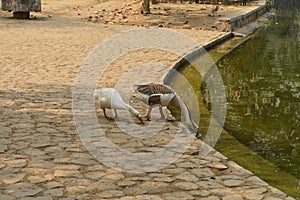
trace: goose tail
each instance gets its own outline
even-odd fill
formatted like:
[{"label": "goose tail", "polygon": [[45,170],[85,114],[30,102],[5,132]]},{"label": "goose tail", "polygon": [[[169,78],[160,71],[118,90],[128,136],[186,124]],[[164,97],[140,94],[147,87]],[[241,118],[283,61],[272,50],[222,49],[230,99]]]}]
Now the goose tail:
[{"label": "goose tail", "polygon": [[132,87],[135,92],[138,92],[138,88],[142,85],[133,85]]}]

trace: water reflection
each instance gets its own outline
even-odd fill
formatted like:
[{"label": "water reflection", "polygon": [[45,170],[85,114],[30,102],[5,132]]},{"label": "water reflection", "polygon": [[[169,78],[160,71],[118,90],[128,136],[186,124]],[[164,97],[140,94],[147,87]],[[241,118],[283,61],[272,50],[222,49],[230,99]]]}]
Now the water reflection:
[{"label": "water reflection", "polygon": [[[271,25],[263,28],[246,42],[223,57],[216,63],[223,79],[226,91],[227,105],[225,128],[228,132],[223,131],[216,148],[229,157],[248,169],[252,170],[272,185],[281,189],[297,199],[300,199],[300,82],[300,33],[300,14],[291,13],[287,18],[285,13],[276,17]],[[188,81],[188,85],[192,87],[198,97],[198,102],[199,109],[194,108],[195,103],[186,98],[184,100],[192,111],[192,116],[200,114],[192,110],[200,110],[201,118],[199,126],[200,132],[205,134],[212,115],[207,111],[211,106],[211,97],[204,81],[211,76],[209,72],[202,78],[194,67],[185,67],[182,72]],[[184,82],[178,78],[170,83],[181,96],[188,97],[190,92]],[[212,57],[220,58],[224,53],[223,45],[220,52],[216,51],[210,52]],[[240,40],[232,40],[234,46]],[[204,61],[203,67],[208,67]]]},{"label": "water reflection", "polygon": [[[219,69],[226,87],[226,91],[228,104],[226,123],[225,128],[229,131],[240,141],[281,168],[296,176],[300,179],[300,89],[300,64],[299,15],[293,15],[292,24],[289,17],[288,24],[286,18],[277,17],[272,25],[260,30],[258,34],[247,42],[227,55],[217,63]],[[202,92],[204,101],[209,105],[209,94],[203,85]]]}]

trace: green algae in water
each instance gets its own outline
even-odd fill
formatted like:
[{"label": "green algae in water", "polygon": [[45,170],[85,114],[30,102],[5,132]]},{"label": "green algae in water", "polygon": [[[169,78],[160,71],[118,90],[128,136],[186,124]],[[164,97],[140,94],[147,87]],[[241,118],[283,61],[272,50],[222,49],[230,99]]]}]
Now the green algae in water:
[{"label": "green algae in water", "polygon": [[[299,48],[300,42],[299,25],[289,24],[285,22],[280,23],[278,17],[273,24],[267,27],[263,28],[246,42],[239,46],[223,57],[221,52],[214,53],[212,57],[217,59],[222,58],[217,64],[225,85],[228,105],[227,110],[225,128],[215,148],[231,159],[252,172],[273,186],[280,189],[295,198],[300,199],[300,129],[300,56]],[[185,68],[182,72],[198,95],[200,114],[201,112],[200,131],[205,133],[211,117],[205,109],[209,104],[203,102],[205,94],[202,78],[192,66]],[[182,87],[180,81],[175,81],[172,86],[180,91]],[[192,108],[193,112],[193,103],[188,103]],[[202,84],[202,90],[199,89]]]},{"label": "green algae in water", "polygon": [[[253,38],[222,58],[217,64],[226,86],[228,107],[227,112],[227,116],[225,128],[231,132],[238,140],[282,169],[287,171],[297,177],[300,178],[300,116],[300,62],[299,41],[297,44],[297,33],[286,31],[287,26],[277,27],[278,23],[261,30]],[[285,31],[274,31],[279,28]]]},{"label": "green algae in water", "polygon": [[281,190],[294,198],[299,199],[299,182],[298,178],[286,172],[260,155],[250,149],[238,141],[230,134],[224,130],[215,148],[215,149],[219,151],[229,158],[245,168],[249,170],[272,186]]},{"label": "green algae in water", "polygon": [[[299,180],[294,176],[281,169],[277,166],[243,144],[225,130],[223,130],[221,136],[216,144],[215,149],[219,151],[229,158],[252,172],[259,177],[267,182],[271,185],[283,191],[289,195],[295,197],[299,197]],[[199,126],[199,130],[201,133],[206,133],[211,119],[211,115],[202,100],[203,98],[199,86],[202,82],[202,78],[194,75],[197,74],[197,70],[191,66],[185,68],[182,72],[183,76],[187,79],[192,86],[198,96],[199,103],[198,104],[201,115],[201,118]],[[174,89],[181,95],[184,94],[185,87],[182,83],[182,77],[176,78],[171,84]],[[196,106],[198,106],[186,98],[185,101],[189,107],[192,112],[192,115],[195,115],[194,108]],[[204,134],[202,138],[205,138],[205,134]]]}]

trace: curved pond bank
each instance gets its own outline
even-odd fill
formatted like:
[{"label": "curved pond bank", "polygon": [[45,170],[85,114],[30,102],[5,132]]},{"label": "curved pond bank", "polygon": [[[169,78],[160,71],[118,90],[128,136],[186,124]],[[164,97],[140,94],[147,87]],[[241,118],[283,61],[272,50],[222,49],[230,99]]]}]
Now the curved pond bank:
[{"label": "curved pond bank", "polygon": [[[257,153],[276,165],[278,170],[270,177],[267,170],[264,180],[268,180],[276,185],[280,185],[296,197],[300,197],[299,182],[299,122],[299,117],[298,113],[299,109],[299,68],[299,58],[295,55],[299,55],[299,43],[295,43],[299,30],[299,15],[287,15],[287,13],[278,13],[270,25],[261,29],[258,33],[247,42],[227,55],[217,64],[227,87],[228,100],[227,121],[225,128],[233,134],[237,139]],[[244,88],[243,92],[240,93],[240,88]],[[239,95],[233,95],[237,90]],[[286,182],[280,182],[284,177]],[[285,176],[283,172],[287,172]]]},{"label": "curved pond bank", "polygon": [[[228,133],[227,131],[223,130],[222,135],[219,139],[220,140],[216,147],[237,161],[242,163],[246,167],[250,167],[247,169],[252,169],[274,185],[279,187],[288,192],[295,197],[298,197],[298,193],[297,189],[293,189],[298,185],[298,179],[292,175],[281,170],[275,165],[264,158],[254,153],[248,148],[239,142]],[[172,85],[181,95],[186,96],[193,90],[200,92],[196,88],[201,85],[201,81],[195,81],[195,77],[199,77],[202,81],[200,77],[211,76],[200,72],[202,71],[196,68],[207,67],[208,69],[204,71],[209,73],[209,67],[221,57],[225,55],[224,51],[220,55],[216,54],[215,57],[218,59],[207,61],[207,58],[202,59],[201,57],[206,57],[207,52],[203,49],[211,50],[215,46],[231,38],[232,34],[227,34],[204,46],[205,48],[200,48],[187,55],[176,63],[173,67],[176,70],[171,72],[165,77],[164,82]],[[211,122],[210,121],[212,116],[206,109],[207,105],[200,104],[204,97],[200,97],[198,100],[200,105],[198,105],[201,113],[200,131],[207,132],[207,128]],[[268,20],[266,18],[270,19],[272,14],[267,14],[264,18],[238,30],[240,33],[249,34],[259,27]],[[225,44],[222,48],[227,48],[227,53],[247,41],[250,37],[243,39],[235,39],[231,45]],[[189,70],[184,70],[183,76],[178,74],[177,70],[179,71],[188,66],[188,65],[192,65],[193,69]],[[195,110],[195,106],[191,99],[186,99],[186,102]],[[260,8],[258,12],[262,12],[262,10],[266,8]],[[241,19],[242,17],[235,17],[235,19]],[[273,176],[275,172],[277,176]],[[207,138],[201,137],[205,140]],[[228,149],[232,147],[232,150]],[[283,182],[280,180],[286,180]],[[264,169],[268,168],[268,170]]]},{"label": "curved pond bank", "polygon": [[[299,197],[299,190],[297,189],[298,179],[294,176],[286,172],[286,169],[280,169],[280,168],[241,143],[230,134],[237,136],[241,141],[246,140],[246,142],[252,142],[252,148],[254,147],[253,143],[255,140],[242,137],[246,132],[250,133],[253,129],[247,128],[236,133],[235,131],[241,121],[235,119],[235,123],[231,124],[230,121],[226,121],[226,127],[231,133],[231,134],[224,130],[223,131],[215,147],[219,151],[220,151],[231,159],[235,161],[270,183],[272,185],[281,189],[295,197]],[[201,92],[208,93],[204,90],[200,90],[200,85],[202,85],[202,78],[198,73],[194,66],[189,66],[181,71],[182,75],[189,81],[188,85],[192,85],[192,89],[198,93],[199,108],[201,111],[200,129],[202,133],[206,133],[211,119],[211,112],[207,112],[207,106],[201,101],[206,100]],[[229,47],[236,48],[237,44],[246,41],[241,38],[237,38],[227,42],[224,45],[218,46],[219,51],[217,53],[209,52],[209,55],[213,55],[219,61],[220,56],[226,52],[231,51]],[[176,79],[171,81],[171,85],[175,88],[179,94],[188,95],[186,82],[180,77],[174,78]],[[196,106],[193,100],[189,99],[185,99],[192,109],[193,111]],[[231,116],[233,111],[227,113],[227,120],[237,116],[235,115]],[[297,166],[293,168],[289,164],[288,168],[296,170]],[[230,129],[233,125],[237,126],[231,132]],[[274,143],[279,145],[283,143],[278,142]],[[273,150],[268,152],[271,153],[276,152]],[[206,140],[206,135],[204,135],[203,139]],[[281,166],[287,162],[282,162]],[[262,137],[262,141],[264,141],[264,137]],[[231,42],[233,46],[229,45]],[[224,49],[228,49],[225,52]],[[297,160],[297,157],[293,158]]]},{"label": "curved pond bank", "polygon": [[[219,144],[215,147],[220,150],[230,157],[239,162],[245,167],[254,171],[266,180],[270,181],[274,185],[278,186],[295,197],[299,197],[299,191],[298,187],[299,181],[296,177],[292,175],[293,173],[290,174],[284,171],[288,171],[296,173],[298,169],[297,162],[297,152],[295,152],[296,148],[291,155],[285,155],[282,153],[274,153],[277,151],[284,151],[284,147],[276,148],[276,145],[282,145],[287,143],[285,142],[281,142],[277,137],[273,143],[274,149],[268,152],[264,152],[264,157],[267,153],[267,155],[275,155],[276,159],[275,161],[270,158],[270,156],[267,156],[271,161],[277,163],[278,166],[275,165],[253,152],[249,149],[234,139],[231,135],[224,131],[220,139]],[[230,113],[227,118],[234,121],[234,123],[227,122],[227,130],[231,130],[232,134],[236,136],[240,141],[244,141],[245,144],[251,143],[253,148],[257,151],[262,146],[263,141],[265,141],[263,135],[259,144],[257,144],[261,146],[257,147],[253,144],[255,139],[245,136],[247,131],[250,133],[251,128],[244,128],[245,124],[241,125],[244,129],[242,131],[236,132],[241,128],[239,124],[241,122],[236,115],[232,115],[232,112],[237,112],[238,108],[230,109]],[[255,56],[248,52],[255,51],[254,44],[250,48],[249,46],[251,42],[247,46],[246,54],[252,57],[242,64],[241,59],[236,59],[232,56],[228,58],[223,63],[221,70],[223,69],[233,70],[231,65],[234,65],[229,61],[237,60],[236,69],[240,65],[245,67],[245,73],[253,74],[258,68],[257,62],[251,61]],[[188,85],[192,85],[192,89],[193,89],[199,92],[199,85],[202,85],[201,81],[203,76],[199,76],[196,68],[199,66],[192,66],[192,69],[183,70],[183,74],[189,81]],[[240,72],[235,72],[230,73],[227,71],[223,72],[222,76],[224,76],[227,84],[232,80],[236,85],[236,87],[241,87],[246,84],[248,79],[242,83],[241,80],[235,82],[235,78]],[[186,93],[183,88],[189,88],[186,85],[182,86],[182,84],[186,84],[180,76],[176,81],[172,81],[172,86],[176,88],[182,94]],[[208,121],[202,124],[209,125],[209,120],[210,115],[205,112],[205,105],[200,105],[200,110],[203,106],[201,116],[202,118],[204,112],[204,120]],[[281,37],[273,37],[272,39],[277,41],[283,45],[282,41],[287,41],[286,44],[294,43],[292,38],[290,42],[285,38],[281,39]],[[199,53],[201,51],[195,51],[194,54],[199,56],[198,61],[194,61],[191,65],[197,64],[197,62],[203,63],[205,68],[207,64],[203,61],[201,62],[202,59]],[[236,44],[232,45],[235,47],[230,46],[228,42],[220,48],[228,49],[227,52],[230,51],[237,46]],[[271,39],[267,37],[265,39],[263,32],[259,38],[263,38],[267,41],[269,46],[276,45],[276,44],[270,42]],[[290,32],[282,30],[283,31],[277,30],[277,32],[284,33],[288,32],[290,36],[294,36],[297,32],[290,31]],[[179,67],[185,67],[188,62],[183,59],[180,63]],[[296,69],[295,68],[297,61],[294,63],[289,63],[285,62],[287,66],[291,66],[292,69]],[[253,67],[254,70],[247,69],[249,62],[256,63]],[[293,141],[293,138],[291,138],[290,145],[293,146],[293,142],[297,142],[298,138],[296,134]],[[214,55],[218,58],[214,61],[218,61],[220,56],[222,56],[227,53],[222,51],[221,55]],[[247,38],[246,40],[240,39],[238,43],[238,46],[245,41],[250,38]],[[297,123],[291,123],[288,127],[292,127],[297,126]],[[268,73],[272,70],[265,67],[266,74],[270,74]],[[245,116],[249,116],[249,109],[247,113],[246,111],[241,117]],[[188,103],[193,104],[190,106],[195,106],[193,102],[189,99],[187,99]],[[279,79],[278,84],[282,82],[286,83],[288,81]],[[265,120],[264,123],[268,123],[266,121],[272,126],[272,121]],[[280,25],[274,25],[269,29],[276,30],[275,27]],[[186,57],[186,60],[191,60],[192,55]],[[203,94],[200,100],[198,101],[202,101],[202,99],[207,100]],[[243,56],[242,48],[240,48],[240,56]],[[297,93],[292,86],[292,90],[296,96]],[[296,102],[291,102],[291,105],[297,104],[297,99]],[[289,50],[291,53],[291,57],[293,58],[294,53]],[[282,114],[284,116],[288,115],[286,111]],[[281,155],[283,157],[281,163],[279,160]],[[211,91],[201,91],[207,94]],[[276,65],[271,61],[274,69]],[[281,24],[281,21],[279,21],[275,24]],[[258,44],[258,47],[266,45]],[[291,72],[297,77],[297,73]],[[292,116],[288,118],[291,122]],[[269,82],[270,77],[266,76]],[[283,124],[281,122],[280,127],[283,127]],[[287,145],[286,149],[291,149]],[[277,67],[281,69],[282,65]],[[226,85],[228,88],[232,85]],[[268,52],[272,52],[270,48]],[[266,55],[265,51],[262,55]],[[295,108],[293,112],[297,112]],[[273,129],[275,130],[275,126],[271,128]],[[169,78],[168,81],[169,83],[171,78]],[[233,54],[237,57],[239,55]],[[262,60],[264,58],[258,57]],[[287,98],[285,95],[283,99]],[[276,34],[270,34],[273,36]],[[220,54],[218,52],[214,54]],[[259,51],[257,55],[260,55]],[[280,89],[278,87],[276,91]],[[264,114],[267,111],[263,111]],[[295,119],[297,115],[294,115]],[[283,183],[282,180],[286,180]],[[278,57],[281,58],[280,54]],[[283,116],[282,115],[278,114],[279,116]],[[297,30],[297,25],[295,29]],[[292,133],[296,131],[291,131]],[[288,124],[289,122],[284,123]],[[232,99],[236,101],[236,99]],[[262,124],[260,128],[263,126]],[[261,152],[258,154],[262,154]],[[228,106],[231,107],[232,105]],[[258,127],[255,128],[259,129]],[[203,120],[203,118],[200,119]],[[271,147],[271,145],[268,146]]]}]

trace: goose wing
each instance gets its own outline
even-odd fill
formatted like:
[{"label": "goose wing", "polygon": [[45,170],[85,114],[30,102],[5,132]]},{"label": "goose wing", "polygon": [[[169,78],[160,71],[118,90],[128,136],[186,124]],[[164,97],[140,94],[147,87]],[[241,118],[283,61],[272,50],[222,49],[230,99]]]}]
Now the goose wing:
[{"label": "goose wing", "polygon": [[161,95],[159,94],[152,94],[154,95],[150,95],[148,101],[148,105],[152,106],[153,105],[161,104]]},{"label": "goose wing", "polygon": [[176,95],[176,94],[170,86],[158,84],[150,83],[152,84],[140,85],[134,85],[133,88],[136,93],[137,91],[137,98],[141,99],[143,102],[151,106],[159,104],[163,106],[168,106],[170,102]]},{"label": "goose wing", "polygon": [[135,92],[150,96],[150,95],[161,94],[167,94],[174,93],[174,92],[170,87],[166,85],[156,84],[150,83],[152,84],[140,85],[134,85],[133,88],[135,91]]},{"label": "goose wing", "polygon": [[94,95],[97,102],[100,106],[101,108],[105,108],[122,109],[127,109],[127,108],[124,101],[123,100],[121,95],[118,90],[117,90],[113,88],[103,88],[95,90]]}]

